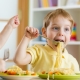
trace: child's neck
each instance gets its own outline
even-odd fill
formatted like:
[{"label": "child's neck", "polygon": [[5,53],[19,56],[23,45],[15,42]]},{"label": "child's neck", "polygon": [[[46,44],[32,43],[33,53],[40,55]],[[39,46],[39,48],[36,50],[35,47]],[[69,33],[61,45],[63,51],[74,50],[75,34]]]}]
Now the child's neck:
[{"label": "child's neck", "polygon": [[[52,46],[48,44],[46,44],[54,50],[54,51],[58,52],[58,47],[56,46]],[[63,54],[64,50],[64,48],[62,51]]]},{"label": "child's neck", "polygon": [[54,46],[47,44],[47,45],[53,49],[55,51],[57,51],[57,47],[55,46]]}]

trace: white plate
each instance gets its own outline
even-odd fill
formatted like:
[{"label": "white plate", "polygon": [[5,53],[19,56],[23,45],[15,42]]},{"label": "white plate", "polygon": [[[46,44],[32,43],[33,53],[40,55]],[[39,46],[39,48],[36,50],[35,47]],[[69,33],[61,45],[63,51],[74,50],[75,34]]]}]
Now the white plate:
[{"label": "white plate", "polygon": [[1,74],[1,78],[3,78],[7,80],[43,80],[41,79],[37,76],[21,76],[11,75],[3,76],[5,75],[2,76]]}]

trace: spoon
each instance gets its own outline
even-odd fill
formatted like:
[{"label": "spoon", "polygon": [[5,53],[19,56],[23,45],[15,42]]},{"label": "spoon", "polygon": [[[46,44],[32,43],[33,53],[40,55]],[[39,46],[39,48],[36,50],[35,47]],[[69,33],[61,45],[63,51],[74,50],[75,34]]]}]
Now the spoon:
[{"label": "spoon", "polygon": [[9,58],[9,49],[5,49],[4,52],[4,56],[3,60],[7,61]]}]

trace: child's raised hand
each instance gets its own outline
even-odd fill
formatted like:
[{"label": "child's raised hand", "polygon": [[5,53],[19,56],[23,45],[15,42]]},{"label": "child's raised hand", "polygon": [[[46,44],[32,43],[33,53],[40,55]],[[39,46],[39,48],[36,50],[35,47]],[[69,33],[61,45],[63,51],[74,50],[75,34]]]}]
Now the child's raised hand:
[{"label": "child's raised hand", "polygon": [[18,16],[17,15],[13,17],[9,20],[9,21],[7,25],[13,28],[15,28],[19,26],[20,22]]},{"label": "child's raised hand", "polygon": [[39,30],[37,28],[31,27],[26,27],[25,30],[25,36],[30,39],[33,39],[39,36]]}]

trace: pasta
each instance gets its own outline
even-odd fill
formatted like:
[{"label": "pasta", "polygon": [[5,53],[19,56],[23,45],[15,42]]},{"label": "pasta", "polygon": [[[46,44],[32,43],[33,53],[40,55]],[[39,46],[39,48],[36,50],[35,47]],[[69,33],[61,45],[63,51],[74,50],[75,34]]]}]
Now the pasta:
[{"label": "pasta", "polygon": [[14,72],[18,74],[26,74],[26,71],[24,71],[19,67],[15,65],[10,67],[7,69],[7,72]]},{"label": "pasta", "polygon": [[55,68],[53,73],[57,73],[55,72],[63,74],[64,75],[75,75],[75,73],[72,69],[68,68]]},{"label": "pasta", "polygon": [[44,72],[44,73],[42,71],[42,75],[43,74],[48,74],[48,79],[49,77],[49,75],[53,75],[53,78],[55,74],[58,75],[76,75],[74,71],[72,69],[68,68],[55,68],[54,71],[49,71],[48,73]]},{"label": "pasta", "polygon": [[57,47],[57,55],[55,67],[59,68],[59,67],[61,64],[62,58],[62,54],[64,46],[64,43],[63,42],[59,42],[58,46]]},{"label": "pasta", "polygon": [[10,74],[11,75],[17,75],[15,74],[22,75],[22,74],[25,75],[23,74],[28,75],[36,75],[34,72],[26,70],[27,71],[24,71],[19,67],[15,65],[12,66],[8,68],[6,73]]}]

